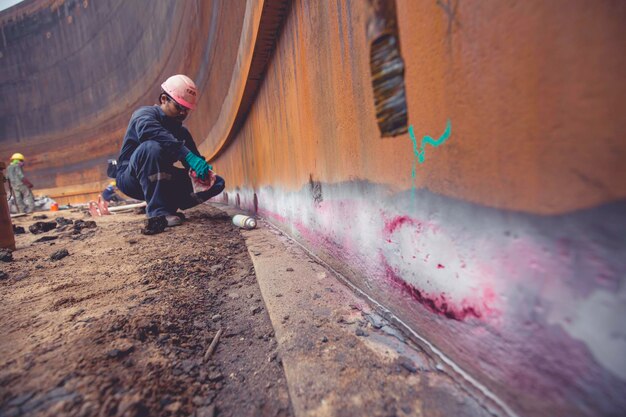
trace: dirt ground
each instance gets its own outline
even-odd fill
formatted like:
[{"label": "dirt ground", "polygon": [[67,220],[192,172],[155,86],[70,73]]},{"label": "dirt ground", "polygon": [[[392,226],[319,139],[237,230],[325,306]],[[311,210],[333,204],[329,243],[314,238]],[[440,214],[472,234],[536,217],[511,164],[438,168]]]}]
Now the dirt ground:
[{"label": "dirt ground", "polygon": [[[27,229],[37,221],[31,216],[14,219],[15,226],[24,226],[27,232],[16,236],[17,250],[9,262],[0,263],[0,303],[0,416],[292,416],[290,401],[273,331],[240,230],[232,225],[229,216],[214,207],[204,205],[186,212],[188,222],[158,235],[146,236],[139,233],[145,216],[131,213],[92,218],[81,212],[47,213],[49,222],[60,216],[73,220],[95,220],[95,227],[78,227],[68,224],[40,234],[32,234]],[[214,354],[205,361],[206,350],[220,328],[223,332]]]}]

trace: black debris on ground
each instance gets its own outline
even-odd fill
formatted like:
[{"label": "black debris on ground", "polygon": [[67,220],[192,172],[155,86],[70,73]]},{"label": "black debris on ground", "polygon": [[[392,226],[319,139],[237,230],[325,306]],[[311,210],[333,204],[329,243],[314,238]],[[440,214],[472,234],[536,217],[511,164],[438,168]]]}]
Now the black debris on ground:
[{"label": "black debris on ground", "polygon": [[12,262],[13,260],[13,255],[11,250],[7,249],[0,249],[0,261],[7,262]]},{"label": "black debris on ground", "polygon": [[29,231],[33,234],[38,234],[47,232],[56,228],[58,223],[54,222],[37,222],[29,226]]},{"label": "black debris on ground", "polygon": [[66,248],[55,251],[51,256],[50,254],[50,259],[54,261],[56,261],[64,258],[67,256],[69,256],[69,252]]}]

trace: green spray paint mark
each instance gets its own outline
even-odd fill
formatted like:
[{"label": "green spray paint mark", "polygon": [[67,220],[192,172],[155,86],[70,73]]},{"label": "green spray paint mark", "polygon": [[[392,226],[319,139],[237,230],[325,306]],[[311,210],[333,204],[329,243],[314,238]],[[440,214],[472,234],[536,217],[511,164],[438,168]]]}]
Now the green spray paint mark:
[{"label": "green spray paint mark", "polygon": [[[411,139],[413,143],[413,149],[414,153],[417,157],[420,164],[424,163],[425,159],[425,145],[429,144],[434,147],[437,147],[443,144],[450,137],[451,131],[451,123],[448,119],[444,133],[436,140],[429,136],[423,136],[419,150],[417,147],[417,140],[415,136],[413,126],[409,126],[409,134]],[[414,166],[412,176],[415,177],[416,172]]]},{"label": "green spray paint mark", "polygon": [[[446,128],[443,134],[436,140],[429,136],[423,136],[419,149],[418,147],[417,140],[414,131],[413,125],[409,126],[408,130],[413,146],[413,152],[420,164],[424,163],[425,159],[425,145],[429,144],[434,147],[437,147],[443,144],[451,135],[451,124],[450,120],[447,120]],[[416,186],[415,188],[416,168],[416,164],[414,159],[412,170],[412,198],[414,202]]]}]

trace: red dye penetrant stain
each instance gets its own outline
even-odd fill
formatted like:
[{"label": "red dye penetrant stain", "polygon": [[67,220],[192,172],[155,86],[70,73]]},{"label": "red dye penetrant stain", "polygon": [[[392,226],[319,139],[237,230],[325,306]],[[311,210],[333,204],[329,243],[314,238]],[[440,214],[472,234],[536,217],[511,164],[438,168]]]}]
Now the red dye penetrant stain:
[{"label": "red dye penetrant stain", "polygon": [[381,262],[385,269],[386,278],[399,288],[421,304],[427,309],[433,313],[453,320],[462,321],[469,317],[482,318],[481,312],[470,306],[460,307],[452,305],[450,301],[446,299],[444,294],[437,296],[431,296],[413,286],[402,279],[396,274],[383,256]]},{"label": "red dye penetrant stain", "polygon": [[389,237],[401,226],[408,224],[415,226],[418,232],[421,232],[421,223],[413,219],[408,216],[398,216],[390,220],[385,222],[384,230],[385,236]]},{"label": "red dye penetrant stain", "polygon": [[284,224],[288,224],[288,220],[287,218],[276,213],[262,208],[259,208],[258,213],[262,215],[270,218],[280,223]]},{"label": "red dye penetrant stain", "polygon": [[444,269],[445,267],[444,265],[440,264],[438,264],[437,267],[439,269]]}]

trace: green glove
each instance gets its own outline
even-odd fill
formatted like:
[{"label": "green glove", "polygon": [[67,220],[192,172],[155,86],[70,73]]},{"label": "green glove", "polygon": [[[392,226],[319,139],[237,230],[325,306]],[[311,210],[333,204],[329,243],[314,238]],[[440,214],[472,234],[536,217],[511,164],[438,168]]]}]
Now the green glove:
[{"label": "green glove", "polygon": [[205,160],[199,157],[191,152],[189,152],[185,158],[185,161],[189,164],[190,168],[194,170],[198,178],[203,179],[207,177],[210,167]]}]

